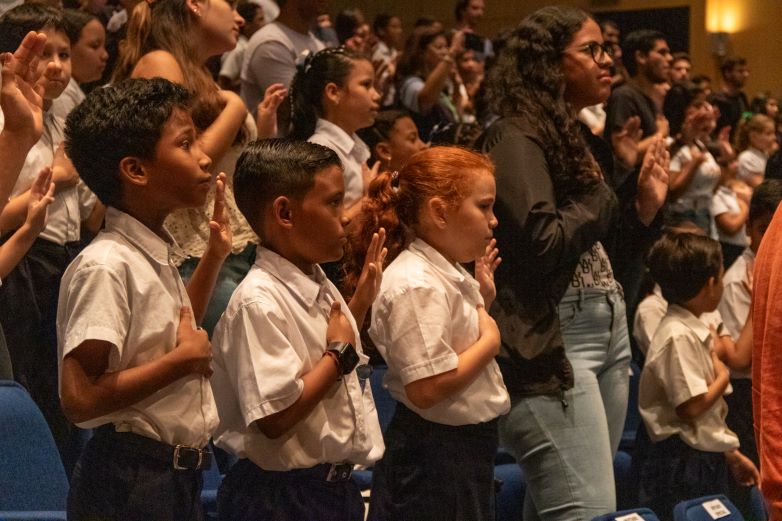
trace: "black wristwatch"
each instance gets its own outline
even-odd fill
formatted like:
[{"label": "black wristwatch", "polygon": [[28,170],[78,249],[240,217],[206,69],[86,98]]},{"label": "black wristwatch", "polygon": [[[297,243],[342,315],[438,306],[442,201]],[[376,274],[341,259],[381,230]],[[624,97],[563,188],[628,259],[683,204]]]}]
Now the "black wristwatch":
[{"label": "black wristwatch", "polygon": [[346,375],[353,371],[359,363],[359,357],[353,345],[347,342],[335,341],[329,344],[326,351],[335,354],[340,370],[341,374]]}]

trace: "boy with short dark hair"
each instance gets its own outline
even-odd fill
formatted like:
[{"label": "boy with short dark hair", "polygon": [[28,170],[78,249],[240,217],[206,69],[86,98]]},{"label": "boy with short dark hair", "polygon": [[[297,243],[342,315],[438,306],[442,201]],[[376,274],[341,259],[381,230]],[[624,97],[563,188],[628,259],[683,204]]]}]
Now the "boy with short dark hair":
[{"label": "boy with short dark hair", "polygon": [[385,251],[383,231],[374,236],[359,284],[348,306],[318,264],[341,260],[346,240],[343,208],[344,184],[340,159],[331,149],[312,143],[289,140],[253,141],[239,159],[234,177],[235,198],[239,208],[262,241],[254,266],[239,285],[215,331],[215,373],[212,383],[221,421],[215,436],[216,443],[241,458],[229,471],[218,492],[218,509],[221,520],[364,520],[364,507],[358,486],[349,478],[354,464],[371,465],[381,457],[384,447],[370,388],[362,383],[355,368],[369,359],[362,353],[358,330],[379,288]]},{"label": "boy with short dark hair", "polygon": [[213,181],[208,169],[212,161],[201,151],[188,105],[188,91],[164,79],[133,79],[95,90],[69,114],[66,127],[66,149],[83,179],[108,207],[105,228],[67,269],[62,280],[57,319],[60,362],[60,392],[62,407],[69,419],[82,427],[96,429],[73,473],[68,502],[69,519],[175,520],[201,518],[201,469],[209,467],[211,455],[205,448],[218,421],[209,381],[211,349],[206,333],[195,326],[201,320],[223,258],[230,252],[231,236],[223,209],[224,175],[218,176],[215,212],[208,249],[186,289],[170,256],[176,246],[163,226],[166,216],[175,209],[202,206]]},{"label": "boy with short dark hair", "polygon": [[739,440],[724,422],[728,409],[722,395],[730,391],[728,371],[713,349],[712,335],[717,336],[697,317],[716,308],[722,295],[722,257],[719,243],[707,237],[690,233],[665,234],[653,247],[648,255],[648,264],[653,278],[660,286],[664,297],[669,303],[667,313],[654,334],[642,373],[639,388],[639,409],[652,443],[640,467],[640,500],[662,516],[672,513],[675,504],[682,500],[709,494],[727,494],[729,471],[740,484],[752,485],[758,480],[758,471],[752,462],[738,450]]}]

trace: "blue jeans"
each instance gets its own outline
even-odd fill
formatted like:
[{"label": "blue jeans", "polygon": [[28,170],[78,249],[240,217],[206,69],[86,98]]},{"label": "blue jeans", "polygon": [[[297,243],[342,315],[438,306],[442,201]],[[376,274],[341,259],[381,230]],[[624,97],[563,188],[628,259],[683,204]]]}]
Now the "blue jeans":
[{"label": "blue jeans", "polygon": [[559,307],[562,333],[568,357],[574,369],[575,386],[561,396],[512,397],[511,412],[500,420],[500,444],[514,455],[522,468],[528,484],[524,504],[524,521],[586,521],[616,509],[613,458],[621,439],[628,398],[630,350],[623,299],[618,291],[582,290],[579,295],[564,297]]},{"label": "blue jeans", "polygon": [[[211,339],[213,330],[222,314],[226,308],[233,292],[246,275],[255,261],[256,245],[250,243],[242,252],[235,254],[230,254],[225,260],[218,275],[216,283],[203,320],[202,326],[208,333]],[[189,258],[178,268],[182,279],[187,283],[195,270],[200,258]]]}]

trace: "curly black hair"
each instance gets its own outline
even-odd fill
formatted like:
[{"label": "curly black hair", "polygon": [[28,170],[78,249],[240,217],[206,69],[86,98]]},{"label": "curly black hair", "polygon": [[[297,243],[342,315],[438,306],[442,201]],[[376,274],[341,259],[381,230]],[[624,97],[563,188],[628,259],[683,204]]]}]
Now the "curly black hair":
[{"label": "curly black hair", "polygon": [[591,17],[581,9],[564,6],[550,6],[539,9],[524,19],[508,39],[489,75],[487,89],[492,111],[503,117],[521,117],[527,119],[539,132],[558,202],[570,195],[584,191],[600,181],[594,172],[599,168],[589,152],[578,123],[575,110],[564,98],[565,80],[561,65],[562,52],[570,43],[574,36]]},{"label": "curly black hair", "polygon": [[157,144],[160,139],[163,127],[175,109],[189,110],[190,95],[185,88],[162,78],[148,79],[128,79],[115,84],[93,90],[67,117],[65,129],[65,149],[82,179],[105,205],[116,206],[121,202],[122,185],[119,170],[120,161],[125,157],[154,158]]}]

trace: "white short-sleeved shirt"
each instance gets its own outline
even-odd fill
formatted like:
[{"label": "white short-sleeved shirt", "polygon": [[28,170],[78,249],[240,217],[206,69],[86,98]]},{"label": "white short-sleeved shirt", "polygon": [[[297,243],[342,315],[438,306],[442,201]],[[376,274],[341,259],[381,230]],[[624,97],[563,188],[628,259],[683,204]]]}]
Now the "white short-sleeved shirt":
[{"label": "white short-sleeved shirt", "polygon": [[477,304],[483,304],[478,283],[463,267],[449,263],[439,252],[422,240],[417,239],[385,269],[380,291],[373,306],[369,333],[389,367],[384,383],[393,397],[428,421],[449,425],[466,425],[489,421],[507,412],[510,406],[509,397],[497,364],[492,360],[472,383],[461,391],[428,409],[416,408],[408,398],[404,387],[409,383],[456,369],[458,365],[458,356],[479,339]]},{"label": "white short-sleeved shirt", "polygon": [[[661,288],[655,283],[652,294],[648,295],[639,303],[634,317],[633,328],[633,336],[636,341],[640,351],[646,356],[653,337],[668,309],[668,303],[662,295]],[[701,314],[699,318],[707,327],[711,325],[717,330],[723,321],[719,309],[712,311]]]},{"label": "white short-sleeved shirt", "polygon": [[[725,273],[723,280],[724,290],[718,308],[723,318],[726,331],[734,341],[737,341],[747,320],[751,305],[751,295],[747,287],[748,281],[747,274],[754,268],[755,254],[748,246]],[[731,378],[751,378],[751,369],[741,371],[731,370]]]},{"label": "white short-sleeved shirt", "polygon": [[768,158],[767,154],[753,147],[749,147],[738,155],[737,161],[738,165],[737,178],[746,182],[752,175],[759,175],[764,176],[766,165]]},{"label": "white short-sleeved shirt", "polygon": [[[730,188],[726,186],[720,186],[714,194],[712,198],[710,209],[710,213],[713,219],[724,213],[735,214],[741,211],[737,197],[734,191]],[[726,234],[716,223],[713,227],[716,233],[714,238],[722,242],[739,246],[748,246],[748,238],[746,232],[746,224],[742,225],[741,229],[734,234]]]},{"label": "white short-sleeved shirt", "polygon": [[[693,176],[689,185],[679,198],[668,205],[672,211],[681,212],[692,210],[709,209],[713,193],[721,175],[721,169],[712,154],[704,150],[704,160],[698,167]],[[692,152],[689,146],[682,146],[670,161],[670,171],[681,171],[684,166],[692,160]]]},{"label": "white short-sleeved shirt", "polygon": [[[79,187],[79,184],[57,192],[53,201],[48,208],[47,226],[38,237],[60,245],[80,240],[80,224],[89,214],[84,215],[84,210],[89,208],[91,212],[91,205],[80,204],[80,197],[84,197],[84,190],[90,193],[86,186]],[[55,116],[50,109],[44,113],[44,129],[41,137],[28,153],[11,194],[11,198],[18,196],[30,189],[38,174],[42,168],[52,165],[55,153],[64,140],[64,119]],[[4,119],[0,112],[0,130],[4,125]],[[91,204],[98,200],[92,195]]]},{"label": "white short-sleeved shirt", "polygon": [[[725,419],[728,408],[722,396],[704,413],[696,419],[688,421],[679,418],[676,413],[676,407],[695,397],[706,393],[715,376],[710,354],[711,348],[711,338],[709,329],[703,322],[681,306],[671,304],[653,338],[640,379],[639,388],[639,409],[652,442],[659,442],[669,437],[678,435],[688,445],[698,450],[709,452],[722,452],[739,447],[738,437],[726,426]],[[732,391],[729,384],[724,394],[728,394]]]},{"label": "white short-sleeved shirt", "polygon": [[326,120],[319,118],[317,121],[315,131],[308,141],[328,147],[335,151],[341,160],[343,167],[343,175],[345,187],[344,205],[349,207],[358,202],[364,194],[362,167],[371,156],[369,148],[357,134],[349,135],[338,126]]},{"label": "white short-sleeved shirt", "polygon": [[213,342],[215,357],[211,382],[220,413],[220,423],[215,436],[216,444],[242,458],[248,458],[264,470],[281,471],[310,467],[322,463],[337,463],[347,461],[368,466],[382,457],[384,446],[370,386],[361,384],[355,371],[336,382],[311,413],[278,439],[267,438],[253,422],[289,408],[303,392],[303,378],[321,359],[326,349],[326,335],[330,305],[335,300],[339,302],[354,331],[361,364],[369,360],[361,351],[359,333],[347,305],[336,288],[317,265],[311,278],[286,259],[260,246],[254,266],[237,288],[215,330]]},{"label": "white short-sleeved shirt", "polygon": [[[191,305],[186,290],[171,257],[174,244],[163,239],[130,215],[111,207],[107,209],[105,229],[77,257],[66,270],[61,283],[57,319],[58,348],[60,361],[85,341],[98,340],[111,343],[108,372],[116,372],[139,366],[161,357],[175,348],[181,307]],[[208,379],[196,374],[191,374],[172,383],[133,405],[80,424],[84,428],[92,428],[112,422],[119,432],[129,431],[172,445],[181,444],[197,447],[205,446],[217,424],[217,413]]]},{"label": "white short-sleeved shirt", "polygon": [[54,115],[64,121],[70,112],[86,98],[86,96],[74,78],[72,76],[66,88],[61,95],[52,102],[51,110]]},{"label": "white short-sleeved shirt", "polygon": [[250,112],[255,114],[258,104],[262,101],[266,88],[275,83],[282,83],[286,88],[290,86],[296,71],[296,65],[307,53],[320,51],[326,46],[310,32],[302,34],[279,22],[275,21],[267,24],[253,34],[249,40],[242,64],[241,79],[241,96]]},{"label": "white short-sleeved shirt", "polygon": [[248,39],[243,35],[239,35],[236,46],[230,51],[224,54],[221,58],[221,65],[219,73],[219,76],[224,76],[234,81],[239,80],[244,56],[248,43]]}]

